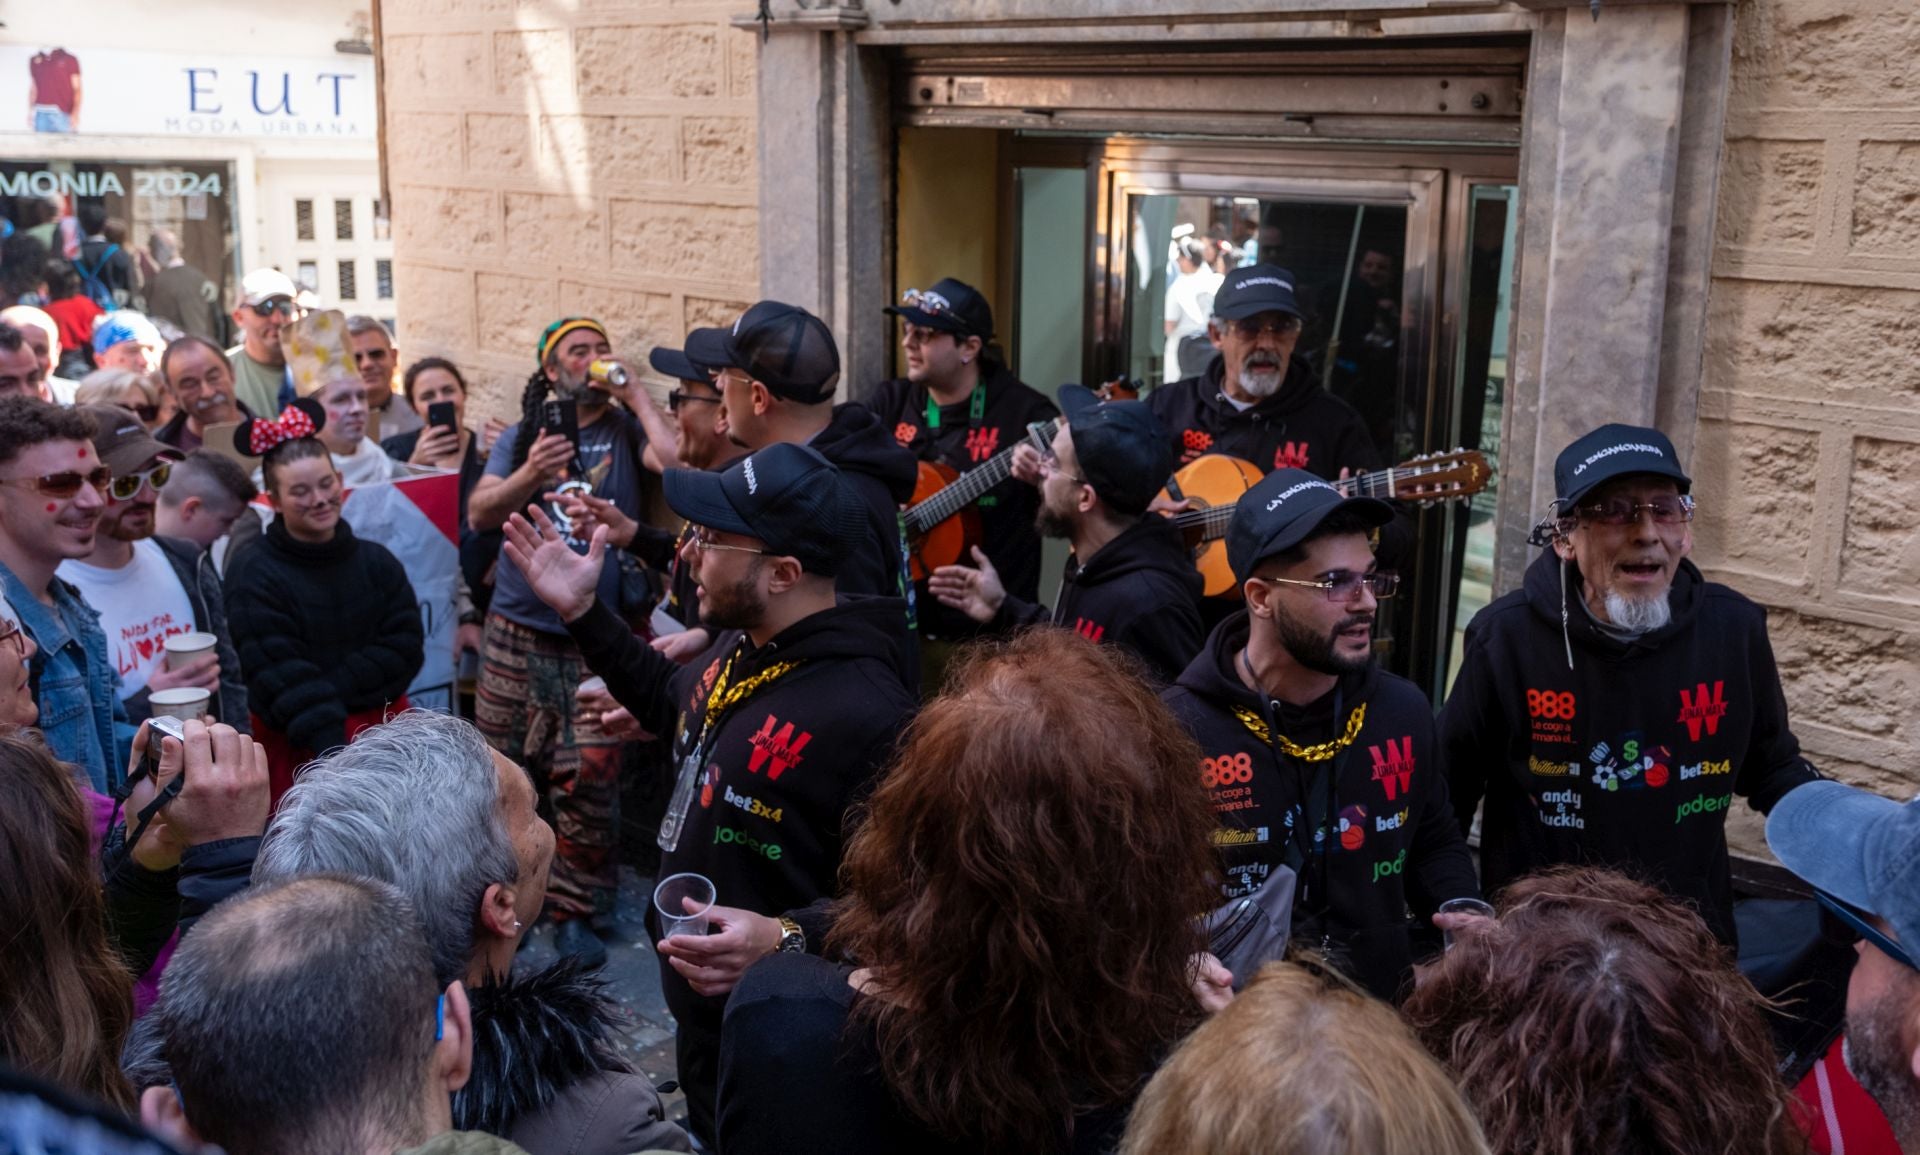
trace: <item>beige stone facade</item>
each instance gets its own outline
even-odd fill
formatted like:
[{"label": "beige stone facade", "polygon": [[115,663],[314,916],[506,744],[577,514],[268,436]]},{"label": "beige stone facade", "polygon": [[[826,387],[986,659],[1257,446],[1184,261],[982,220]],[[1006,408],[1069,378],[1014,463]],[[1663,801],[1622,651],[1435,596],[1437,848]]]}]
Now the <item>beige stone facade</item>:
[{"label": "beige stone facade", "polygon": [[677,339],[691,326],[729,320],[759,291],[754,38],[727,26],[736,0],[559,6],[480,0],[396,0],[381,7],[387,179],[392,197],[398,292],[409,304],[398,324],[403,357],[444,354],[470,369],[478,408],[511,420],[518,413],[518,394],[533,366],[532,346],[542,326],[564,313],[591,313],[607,323],[617,350],[644,365],[644,349]]},{"label": "beige stone facade", "polygon": [[[1505,438],[1516,496],[1502,514],[1503,577],[1511,580],[1565,421],[1583,421],[1612,404],[1621,420],[1659,420],[1691,456],[1701,500],[1696,556],[1709,573],[1767,605],[1796,730],[1823,771],[1901,797],[1920,785],[1911,751],[1920,739],[1920,396],[1920,15],[1876,0],[1744,0],[1733,8],[1730,74],[1721,6],[1606,5],[1593,25],[1585,3],[1439,4],[1431,15],[1364,19],[1365,10],[1423,7],[1355,0],[1347,17],[1301,20],[1229,0],[1189,0],[1218,21],[1245,21],[1246,35],[1332,39],[1418,32],[1535,36],[1535,75],[1607,58],[1591,38],[1639,20],[1687,58],[1685,88],[1670,88],[1666,185],[1673,245],[1648,249],[1667,264],[1666,329],[1627,356],[1641,379],[1615,393],[1554,382],[1545,365],[1605,365],[1619,337],[1558,323],[1552,348],[1534,349],[1539,391],[1528,396],[1524,367]],[[1018,38],[1020,21],[1068,23],[1019,0],[984,4],[1010,28],[938,26],[953,10],[917,0],[895,9],[777,0],[774,44],[728,22],[751,5],[731,0],[582,5],[576,13],[514,0],[385,0],[386,140],[406,353],[444,352],[476,367],[482,405],[510,417],[536,329],[559,312],[601,313],[629,356],[694,324],[724,320],[767,285],[822,311],[858,360],[886,345],[863,321],[891,289],[887,222],[848,219],[852,205],[897,212],[891,151],[875,64],[890,45]],[[1581,258],[1544,251],[1570,234],[1548,202],[1582,142],[1563,117],[1588,114],[1574,102],[1535,132],[1515,315],[1519,362],[1543,336],[1552,278],[1579,278]],[[1715,219],[1700,353],[1700,236],[1706,215]],[[1741,852],[1764,853],[1756,819],[1740,807],[1734,837]],[[779,173],[760,173],[756,154],[806,172],[801,198]],[[796,80],[770,92],[755,71],[778,59]],[[1066,33],[1126,40],[1137,31],[1123,22]],[[1607,294],[1560,290],[1580,314]],[[1624,69],[1639,50],[1631,35],[1618,42]],[[773,140],[756,140],[756,123],[784,125]],[[779,268],[761,269],[761,251],[780,253]],[[818,119],[817,137],[790,131]]]},{"label": "beige stone facade", "polygon": [[1696,550],[1709,572],[1767,605],[1796,730],[1821,770],[1903,799],[1920,787],[1913,751],[1920,740],[1920,673],[1915,646],[1920,630],[1920,248],[1920,15],[1869,0],[1748,0],[1738,8],[1695,463],[1703,505]]}]

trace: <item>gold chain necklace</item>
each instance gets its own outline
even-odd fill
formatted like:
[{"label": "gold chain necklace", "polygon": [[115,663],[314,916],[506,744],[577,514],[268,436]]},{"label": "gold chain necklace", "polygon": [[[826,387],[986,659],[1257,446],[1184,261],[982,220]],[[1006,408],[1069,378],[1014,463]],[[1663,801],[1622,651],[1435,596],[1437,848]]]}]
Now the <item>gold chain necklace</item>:
[{"label": "gold chain necklace", "polygon": [[1255,712],[1242,706],[1235,706],[1234,712],[1239,721],[1264,744],[1276,744],[1286,754],[1309,763],[1327,761],[1354,742],[1363,726],[1367,705],[1363,703],[1353,709],[1343,735],[1339,738],[1309,746],[1298,745],[1283,735],[1273,736],[1266,722]]},{"label": "gold chain necklace", "polygon": [[702,718],[699,740],[695,745],[696,750],[702,744],[718,719],[734,706],[759,690],[795,669],[800,664],[795,661],[777,662],[737,684],[729,687],[731,671],[740,651],[736,649],[727,661],[708,696]]}]

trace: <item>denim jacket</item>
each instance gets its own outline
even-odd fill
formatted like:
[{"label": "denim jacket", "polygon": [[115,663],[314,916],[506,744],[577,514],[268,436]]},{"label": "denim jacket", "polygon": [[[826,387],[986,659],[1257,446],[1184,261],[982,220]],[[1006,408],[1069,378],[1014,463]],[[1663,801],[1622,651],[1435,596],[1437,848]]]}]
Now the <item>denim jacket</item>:
[{"label": "denim jacket", "polygon": [[38,726],[54,756],[84,770],[92,789],[102,794],[113,794],[124,776],[124,754],[132,735],[120,700],[118,675],[108,657],[107,642],[96,613],[73,587],[56,577],[51,586],[55,605],[51,610],[7,567],[0,563],[0,585],[38,651],[31,663],[30,681],[39,712]]}]

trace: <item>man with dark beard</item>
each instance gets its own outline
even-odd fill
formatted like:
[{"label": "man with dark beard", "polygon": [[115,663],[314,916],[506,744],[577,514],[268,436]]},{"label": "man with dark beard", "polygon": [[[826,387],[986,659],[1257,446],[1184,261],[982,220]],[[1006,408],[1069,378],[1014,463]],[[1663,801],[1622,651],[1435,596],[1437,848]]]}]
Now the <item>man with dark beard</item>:
[{"label": "man with dark beard", "polygon": [[1765,814],[1789,791],[1816,778],[1791,730],[1763,610],[1726,586],[1707,582],[1691,562],[1692,485],[1667,437],[1655,430],[1612,423],[1575,440],[1555,461],[1556,499],[1533,540],[1552,547],[1529,567],[1523,587],[1486,606],[1468,627],[1460,672],[1440,715],[1439,728],[1461,830],[1469,829],[1482,798],[1481,869],[1488,891],[1545,866],[1573,863],[1622,869],[1692,903],[1720,940],[1737,946],[1725,822],[1736,794]]},{"label": "man with dark beard", "polygon": [[1220,819],[1215,838],[1223,862],[1223,901],[1257,893],[1281,865],[1296,873],[1293,940],[1321,954],[1379,997],[1393,999],[1409,977],[1413,958],[1407,909],[1456,930],[1461,916],[1434,915],[1442,901],[1477,895],[1472,863],[1450,806],[1429,704],[1414,684],[1374,666],[1371,636],[1380,601],[1396,592],[1397,574],[1377,568],[1368,534],[1394,516],[1385,502],[1347,497],[1302,469],[1281,469],[1268,474],[1239,500],[1226,542],[1246,607],[1221,623],[1164,699],[1193,733],[1204,755],[1199,768]]},{"label": "man with dark beard", "polygon": [[[667,504],[697,528],[681,559],[695,569],[702,623],[719,634],[707,654],[684,668],[636,639],[595,595],[595,574],[609,531],[598,526],[585,558],[569,550],[540,511],[508,522],[505,557],[527,575],[532,589],[552,606],[613,698],[649,732],[674,735],[675,789],[660,831],[661,878],[692,871],[710,879],[721,902],[708,913],[711,932],[677,932],[656,944],[666,998],[677,1022],[678,1076],[688,1098],[690,1128],[711,1147],[724,998],[749,963],[777,950],[819,952],[825,907],[802,910],[834,893],[847,809],[868,791],[916,705],[900,675],[908,636],[901,599],[836,595],[836,574],[867,533],[862,503],[835,468],[813,449],[777,442],[720,471],[670,470],[663,476]],[[648,925],[660,933],[657,910]]]},{"label": "man with dark beard", "polygon": [[[547,910],[557,924],[556,946],[593,967],[607,958],[591,922],[610,923],[617,890],[613,815],[622,742],[601,729],[599,712],[580,705],[575,690],[586,676],[579,650],[563,623],[531,589],[526,577],[510,558],[501,557],[485,624],[475,721],[494,747],[545,780],[553,807],[557,846]],[[536,345],[536,368],[522,392],[522,420],[503,431],[469,500],[469,524],[476,531],[494,530],[565,480],[583,483],[630,520],[641,518],[641,457],[647,441],[639,422],[591,382],[589,365],[613,358],[606,329],[591,318],[568,316],[546,327]],[[625,612],[618,559],[596,554],[597,597],[615,616]],[[548,394],[575,407],[576,430],[571,438],[545,421]],[[588,548],[583,536],[570,542],[576,553]]]},{"label": "man with dark beard", "polygon": [[1822,903],[1861,935],[1847,993],[1846,1067],[1881,1107],[1902,1151],[1920,1151],[1920,962],[1920,800],[1903,804],[1835,781],[1802,786],[1781,800],[1767,822],[1768,844],[1784,865],[1816,887]]},{"label": "man with dark beard", "polygon": [[1171,457],[1164,435],[1146,404],[1132,400],[1102,403],[1085,387],[1067,384],[1059,392],[1067,420],[1041,459],[1040,504],[1033,523],[1042,535],[1069,540],[1072,550],[1052,611],[1012,594],[983,549],[974,548],[976,567],[943,566],[930,577],[928,590],[943,603],[982,623],[1005,628],[1049,622],[1072,629],[1094,641],[1119,646],[1133,653],[1163,683],[1177,675],[1198,651],[1203,632],[1199,612],[1202,584],[1180,533],[1167,518],[1145,512],[1170,471]]}]

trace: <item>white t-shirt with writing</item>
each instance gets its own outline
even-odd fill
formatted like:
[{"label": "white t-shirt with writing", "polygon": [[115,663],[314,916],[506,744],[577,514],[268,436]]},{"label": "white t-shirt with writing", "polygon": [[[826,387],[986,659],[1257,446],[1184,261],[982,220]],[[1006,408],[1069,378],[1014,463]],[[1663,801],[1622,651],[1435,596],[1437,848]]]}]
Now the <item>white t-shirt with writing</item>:
[{"label": "white t-shirt with writing", "polygon": [[86,601],[99,613],[110,656],[121,678],[121,693],[123,700],[145,688],[153,671],[164,661],[164,641],[167,636],[195,631],[191,603],[176,573],[158,544],[149,539],[134,543],[132,562],[118,569],[107,569],[69,560],[58,566],[58,576],[79,588]]}]

